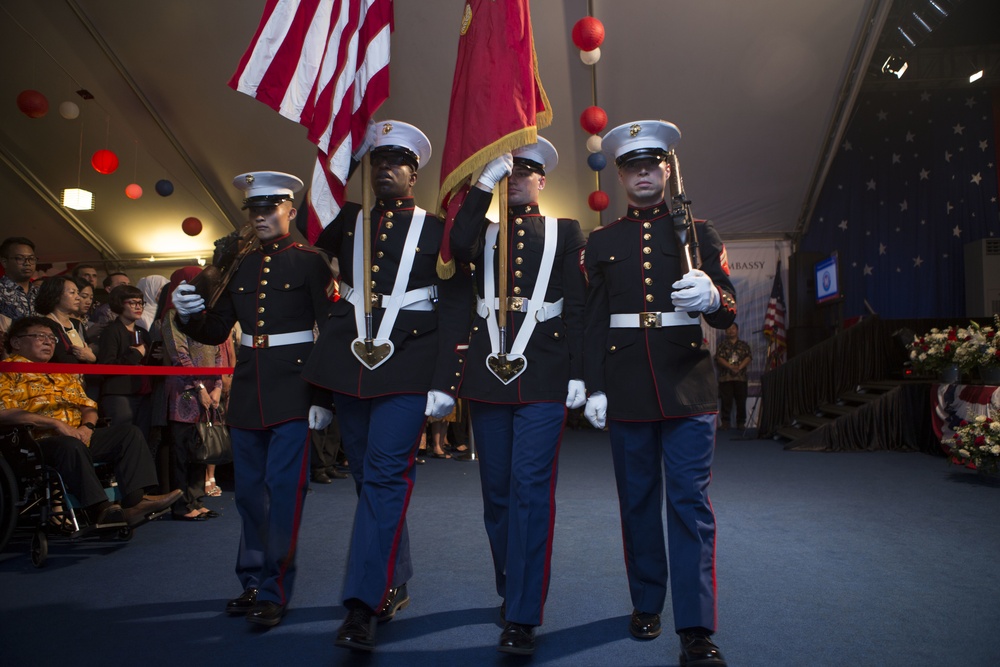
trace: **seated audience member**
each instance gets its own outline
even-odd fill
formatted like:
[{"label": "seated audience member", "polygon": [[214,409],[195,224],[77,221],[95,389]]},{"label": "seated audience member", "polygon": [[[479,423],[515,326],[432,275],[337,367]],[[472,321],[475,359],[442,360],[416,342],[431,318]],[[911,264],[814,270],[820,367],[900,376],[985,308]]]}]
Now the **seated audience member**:
[{"label": "seated audience member", "polygon": [[171,283],[169,279],[161,275],[155,274],[143,277],[138,280],[136,286],[142,293],[144,301],[144,310],[138,322],[142,327],[148,331],[152,332],[152,326],[157,313],[157,309],[159,298],[165,286]]},{"label": "seated audience member", "polygon": [[[208,420],[209,411],[219,409],[223,388],[222,376],[168,376],[166,380],[167,398],[167,411],[173,442],[173,477],[180,486],[184,495],[173,507],[173,519],[199,521],[219,515],[204,506],[200,499],[205,493],[206,465],[195,460],[192,454],[197,441],[196,422]],[[221,346],[203,344],[182,333],[177,326],[175,309],[170,296],[182,281],[191,282],[201,271],[200,267],[185,267],[174,272],[165,290],[168,294],[160,316],[164,346],[169,365],[192,367],[222,366]]]},{"label": "seated audience member", "polygon": [[108,275],[103,281],[104,292],[95,292],[95,299],[99,304],[92,313],[87,331],[87,337],[90,342],[97,341],[109,322],[115,319],[115,315],[110,308],[110,292],[116,287],[130,284],[130,278],[124,272],[115,272]]},{"label": "seated audience member", "polygon": [[[60,473],[68,489],[80,502],[94,523],[109,523],[125,521],[132,526],[140,524],[149,513],[166,509],[182,495],[180,489],[164,495],[147,495],[144,489],[156,487],[157,481],[152,460],[139,430],[129,424],[96,429],[97,412],[95,403],[86,396],[76,375],[34,373],[27,370],[0,374],[0,424],[29,426],[42,451],[45,462]],[[9,361],[39,363],[50,362],[57,341],[46,318],[31,316],[12,323],[7,349],[11,352]],[[122,498],[120,505],[109,502],[93,468],[93,462],[105,462],[113,466]]]},{"label": "seated audience member", "polygon": [[84,287],[80,287],[80,283],[84,282],[90,285],[91,303],[87,308],[86,317],[80,317],[85,325],[94,313],[94,310],[97,306],[97,267],[92,264],[78,264],[73,267],[72,275],[76,280],[82,296]]},{"label": "seated audience member", "polygon": [[92,363],[96,361],[96,354],[85,342],[82,332],[82,323],[75,318],[80,306],[80,298],[76,281],[68,276],[60,275],[47,278],[43,281],[35,306],[37,314],[45,317],[55,325],[53,328],[59,339],[52,360],[56,363]]},{"label": "seated audience member", "polygon": [[80,305],[74,316],[82,323],[82,335],[85,335],[86,330],[94,303],[94,288],[89,282],[81,278],[76,279],[78,291],[80,298]]},{"label": "seated audience member", "polygon": [[[117,317],[105,327],[99,340],[97,358],[99,363],[117,365],[141,365],[144,361],[151,342],[149,333],[136,323],[144,308],[144,301],[140,289],[130,285],[120,285],[111,291],[108,304]],[[102,414],[111,420],[112,425],[131,423],[139,427],[148,443],[151,418],[151,385],[146,375],[106,375],[102,383],[100,403]]]},{"label": "seated audience member", "polygon": [[30,239],[22,237],[8,237],[0,245],[0,263],[4,270],[4,275],[0,277],[0,315],[4,315],[12,321],[22,317],[35,314],[34,305],[40,285],[31,281],[36,269],[37,259],[35,252],[35,245]]}]

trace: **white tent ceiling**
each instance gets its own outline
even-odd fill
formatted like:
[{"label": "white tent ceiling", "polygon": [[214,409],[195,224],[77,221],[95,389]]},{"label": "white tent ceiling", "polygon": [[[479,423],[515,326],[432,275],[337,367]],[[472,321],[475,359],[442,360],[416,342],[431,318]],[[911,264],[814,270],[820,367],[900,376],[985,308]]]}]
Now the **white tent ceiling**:
[{"label": "white tent ceiling", "polygon": [[[302,128],[226,85],[259,22],[265,0],[173,0],[157,3],[98,0],[0,0],[0,16],[7,27],[0,48],[4,71],[0,86],[0,185],[7,205],[0,236],[27,235],[37,242],[40,258],[55,262],[105,259],[130,266],[151,256],[182,261],[211,254],[212,242],[243,221],[232,176],[249,170],[272,169],[296,173],[308,181],[315,153]],[[884,0],[534,0],[531,12],[540,72],[554,112],[553,126],[542,131],[560,150],[560,167],[550,177],[542,206],[558,215],[576,217],[587,231],[603,221],[585,203],[598,181],[586,164],[586,133],[579,127],[579,113],[595,102],[607,111],[610,126],[642,118],[664,118],[678,124],[684,135],[678,152],[695,215],[714,219],[724,238],[777,238],[792,234],[808,210],[871,53],[893,2]],[[378,116],[414,122],[428,134],[438,154],[422,169],[416,196],[425,208],[434,208],[463,0],[395,0],[390,97]],[[604,22],[607,35],[597,67],[583,65],[569,36],[574,23],[589,12]],[[95,211],[69,212],[56,202],[61,190],[79,183],[96,194]],[[28,119],[13,102],[23,89],[41,90],[52,106],[44,118]],[[624,205],[613,169],[603,171],[600,185],[612,198],[603,222],[616,218]],[[101,147],[113,150],[122,162],[115,174],[99,175],[89,166],[90,155]],[[181,220],[191,215],[203,221],[206,230],[192,238],[181,232]],[[71,99],[82,108],[78,120],[62,119],[58,105]],[[164,177],[176,186],[171,197],[157,196],[153,185]],[[125,197],[124,188],[136,181],[145,192],[137,201]],[[76,95],[83,88],[95,97],[87,101]]]}]

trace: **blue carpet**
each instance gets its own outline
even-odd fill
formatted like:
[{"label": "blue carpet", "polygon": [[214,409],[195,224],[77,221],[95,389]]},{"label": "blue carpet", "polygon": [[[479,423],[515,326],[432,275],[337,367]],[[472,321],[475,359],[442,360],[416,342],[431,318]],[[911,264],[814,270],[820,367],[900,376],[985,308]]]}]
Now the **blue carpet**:
[{"label": "blue carpet", "polygon": [[[669,608],[663,611],[664,635],[642,643],[626,633],[630,610],[610,454],[605,433],[567,430],[561,454],[552,584],[533,660],[510,658],[494,652],[500,625],[488,547],[482,521],[477,464],[433,459],[419,467],[409,517],[415,575],[409,586],[412,604],[379,631],[377,651],[369,657],[333,647],[333,635],[344,613],[339,601],[355,498],[350,480],[316,486],[307,499],[300,546],[298,586],[288,615],[281,626],[263,633],[220,612],[226,599],[241,592],[232,570],[239,527],[230,492],[208,503],[224,517],[204,523],[158,521],[140,528],[131,543],[51,543],[48,565],[32,568],[24,535],[15,537],[0,556],[0,665],[260,665],[657,665],[676,665],[678,648]],[[786,452],[772,441],[736,441],[730,433],[720,434],[711,494],[718,521],[719,644],[732,666],[1000,665],[1000,484],[929,455],[891,452],[822,454]]]}]

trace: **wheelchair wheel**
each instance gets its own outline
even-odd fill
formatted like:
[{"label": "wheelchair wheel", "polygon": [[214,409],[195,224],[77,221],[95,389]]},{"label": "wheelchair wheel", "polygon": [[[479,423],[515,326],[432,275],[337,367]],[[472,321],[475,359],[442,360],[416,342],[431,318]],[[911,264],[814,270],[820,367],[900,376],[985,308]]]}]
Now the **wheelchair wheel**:
[{"label": "wheelchair wheel", "polygon": [[117,539],[121,541],[128,541],[132,539],[133,535],[133,529],[129,526],[124,526],[118,530],[117,535]]},{"label": "wheelchair wheel", "polygon": [[4,458],[0,455],[0,551],[4,548],[16,524],[18,512],[16,507],[18,490],[17,481],[11,468]]},{"label": "wheelchair wheel", "polygon": [[33,566],[37,568],[43,567],[46,561],[48,553],[48,542],[47,537],[42,529],[36,530],[32,538],[30,554]]}]

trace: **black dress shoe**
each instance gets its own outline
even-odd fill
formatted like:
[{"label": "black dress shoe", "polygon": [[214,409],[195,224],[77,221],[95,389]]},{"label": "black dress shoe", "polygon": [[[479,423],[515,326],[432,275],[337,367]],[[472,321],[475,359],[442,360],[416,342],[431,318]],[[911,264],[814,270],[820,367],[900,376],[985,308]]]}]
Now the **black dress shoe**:
[{"label": "black dress shoe", "polygon": [[519,655],[532,655],[535,649],[534,636],[534,626],[508,622],[505,626],[500,636],[498,647],[499,652]]},{"label": "black dress shoe", "polygon": [[246,616],[247,621],[254,624],[269,627],[277,626],[281,621],[285,612],[285,606],[273,601],[266,600],[264,601],[259,601],[251,607]]},{"label": "black dress shoe", "polygon": [[710,635],[704,632],[683,632],[679,633],[681,644],[681,652],[679,657],[680,667],[726,667],[727,663],[718,648],[711,640]]},{"label": "black dress shoe", "polygon": [[344,479],[348,477],[349,473],[340,469],[336,466],[330,466],[325,469],[326,475],[332,479]]},{"label": "black dress shoe", "polygon": [[208,518],[205,514],[198,514],[193,516],[189,516],[184,514],[172,514],[172,519],[178,521],[192,521],[199,522],[207,520]]},{"label": "black dress shoe", "polygon": [[256,603],[258,589],[250,587],[246,589],[243,594],[236,598],[229,600],[225,609],[226,613],[234,615],[246,615]]},{"label": "black dress shoe", "polygon": [[634,609],[631,616],[629,628],[630,633],[636,638],[641,639],[652,639],[658,637],[661,633],[661,624],[659,614],[645,613]]},{"label": "black dress shoe", "polygon": [[311,480],[316,483],[327,484],[332,483],[332,479],[328,476],[326,472],[321,470],[321,471],[314,472],[311,476]]},{"label": "black dress shoe", "polygon": [[390,621],[398,611],[405,609],[410,602],[406,586],[406,583],[396,588],[390,590],[385,602],[377,614],[377,622],[382,623]]},{"label": "black dress shoe", "polygon": [[211,510],[206,511],[208,512],[201,512],[201,516],[207,519],[211,519],[220,517],[221,513]]},{"label": "black dress shoe", "polygon": [[376,616],[372,610],[363,604],[359,604],[348,610],[348,614],[337,633],[335,645],[353,650],[370,652],[374,650],[376,626],[377,622]]}]

